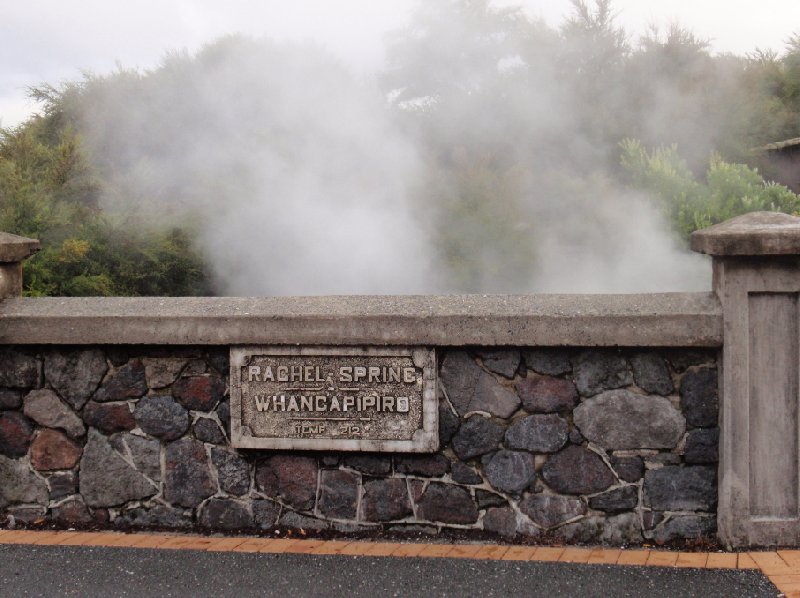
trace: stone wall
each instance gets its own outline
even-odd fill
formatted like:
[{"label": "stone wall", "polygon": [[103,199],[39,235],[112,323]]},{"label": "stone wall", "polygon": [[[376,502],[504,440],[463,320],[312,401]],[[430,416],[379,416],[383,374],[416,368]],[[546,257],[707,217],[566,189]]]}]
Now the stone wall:
[{"label": "stone wall", "polygon": [[596,542],[615,544],[688,539],[714,535],[716,518],[718,430],[716,352],[712,350],[529,349],[515,350],[448,349],[440,351],[440,451],[430,456],[346,453],[297,453],[233,450],[228,444],[228,348],[24,347],[0,350],[0,519],[13,517],[16,523],[80,526],[246,529],[297,528],[348,531],[455,528],[573,543]]}]

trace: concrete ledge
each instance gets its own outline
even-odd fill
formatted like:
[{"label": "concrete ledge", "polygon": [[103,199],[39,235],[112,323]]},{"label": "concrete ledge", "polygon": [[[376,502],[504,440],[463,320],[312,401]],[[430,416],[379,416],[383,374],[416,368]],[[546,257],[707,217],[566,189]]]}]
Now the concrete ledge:
[{"label": "concrete ledge", "polygon": [[713,293],[666,293],[617,295],[518,295],[368,296],[224,298],[11,298],[0,301],[0,344],[133,344],[178,345],[290,344],[485,346],[654,346],[715,347],[722,345],[722,314],[720,304]]}]

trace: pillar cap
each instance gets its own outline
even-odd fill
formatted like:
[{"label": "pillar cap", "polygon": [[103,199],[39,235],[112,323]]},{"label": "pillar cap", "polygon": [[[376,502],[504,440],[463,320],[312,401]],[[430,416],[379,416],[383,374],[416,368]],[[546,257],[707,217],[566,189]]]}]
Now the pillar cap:
[{"label": "pillar cap", "polygon": [[41,245],[40,241],[4,232],[0,232],[0,263],[11,263],[20,262],[26,259],[41,249]]},{"label": "pillar cap", "polygon": [[691,235],[691,249],[697,252],[717,256],[799,255],[800,255],[800,218],[783,213],[761,211],[744,214],[704,229],[696,231]]}]

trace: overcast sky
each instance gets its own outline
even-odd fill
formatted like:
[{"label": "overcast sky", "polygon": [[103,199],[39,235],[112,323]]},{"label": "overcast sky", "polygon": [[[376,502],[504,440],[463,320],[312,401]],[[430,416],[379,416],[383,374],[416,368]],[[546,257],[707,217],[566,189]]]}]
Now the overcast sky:
[{"label": "overcast sky", "polygon": [[[134,2],[99,0],[0,0],[0,124],[7,126],[21,122],[34,108],[25,96],[25,87],[43,82],[52,83],[79,77],[82,70],[103,73],[118,64],[146,68],[156,64],[165,50],[179,48],[193,49],[222,35],[237,32],[280,39],[313,40],[331,50],[356,69],[367,72],[381,66],[383,37],[386,32],[406,24],[418,0],[264,0],[260,3],[241,0],[138,0]],[[800,33],[800,0],[615,0],[619,23],[635,34],[645,31],[650,24],[680,23],[711,42],[714,51],[751,52],[755,47],[783,50],[785,40],[794,32]],[[522,4],[529,14],[557,25],[570,10],[569,0],[502,0],[502,4]]]}]

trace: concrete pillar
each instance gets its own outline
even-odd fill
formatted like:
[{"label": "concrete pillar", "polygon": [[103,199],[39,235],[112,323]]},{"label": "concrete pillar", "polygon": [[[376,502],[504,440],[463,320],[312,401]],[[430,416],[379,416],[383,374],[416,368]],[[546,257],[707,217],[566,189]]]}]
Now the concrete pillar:
[{"label": "concrete pillar", "polygon": [[7,233],[0,232],[0,299],[15,296],[20,296],[22,292],[22,262],[41,248],[40,241]]},{"label": "concrete pillar", "polygon": [[722,304],[724,331],[720,379],[720,442],[718,532],[721,541],[730,547],[800,545],[800,418],[797,411],[800,394],[800,316],[797,309],[800,292],[800,218],[778,213],[756,211],[694,233],[691,240],[692,250],[713,255],[713,288]]}]

